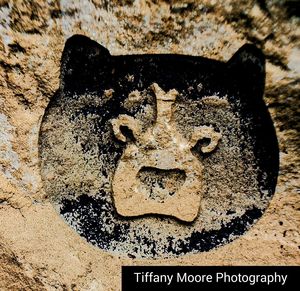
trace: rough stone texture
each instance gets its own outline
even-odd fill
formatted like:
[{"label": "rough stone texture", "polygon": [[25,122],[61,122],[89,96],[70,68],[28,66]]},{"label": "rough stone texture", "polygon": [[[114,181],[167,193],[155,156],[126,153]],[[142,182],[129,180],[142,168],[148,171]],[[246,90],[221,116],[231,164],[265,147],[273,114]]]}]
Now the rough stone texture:
[{"label": "rough stone texture", "polygon": [[[0,0],[0,186],[0,290],[118,290],[120,282],[120,267],[125,264],[161,264],[216,265],[220,264],[269,265],[287,265],[300,263],[299,248],[299,176],[299,93],[300,51],[299,44],[300,30],[295,1],[216,1],[212,0],[202,1],[99,1],[95,0],[75,1],[46,1]],[[65,40],[76,32],[86,35],[107,47],[112,54],[145,53],[179,53],[204,56],[226,61],[243,43],[252,42],[264,50],[267,60],[267,73],[265,99],[275,124],[280,146],[280,174],[275,195],[264,215],[250,231],[230,244],[206,253],[165,260],[134,260],[130,258],[114,256],[93,247],[81,238],[61,220],[45,196],[41,182],[38,153],[38,135],[41,119],[49,101],[58,87],[60,58]]]}]

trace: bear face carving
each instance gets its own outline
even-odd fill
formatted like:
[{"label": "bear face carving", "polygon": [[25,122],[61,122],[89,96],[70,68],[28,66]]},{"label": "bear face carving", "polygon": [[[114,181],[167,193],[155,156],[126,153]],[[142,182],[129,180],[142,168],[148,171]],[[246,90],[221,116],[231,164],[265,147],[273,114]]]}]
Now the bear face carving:
[{"label": "bear face carving", "polygon": [[196,56],[174,55],[134,55],[112,56],[107,49],[86,37],[75,35],[66,41],[61,62],[60,85],[47,107],[40,127],[39,146],[42,179],[45,191],[56,210],[71,227],[89,242],[108,252],[139,257],[169,257],[210,250],[220,245],[228,243],[248,230],[263,213],[274,193],[277,179],[279,162],[278,146],[274,127],[263,98],[265,74],[265,62],[263,53],[252,45],[245,44],[227,62],[223,62]]},{"label": "bear face carving", "polygon": [[[193,221],[199,212],[202,187],[202,163],[192,154],[191,150],[199,140],[206,138],[210,140],[209,144],[201,149],[203,152],[208,153],[214,150],[217,145],[220,138],[221,134],[214,131],[211,127],[205,126],[195,128],[189,141],[184,138],[178,131],[175,123],[172,117],[172,106],[175,101],[178,94],[177,90],[171,90],[166,93],[155,83],[151,86],[154,91],[156,98],[156,119],[154,125],[149,128],[143,134],[140,126],[139,121],[127,115],[121,115],[116,119],[112,120],[113,128],[115,134],[118,139],[125,142],[126,138],[120,130],[121,126],[126,126],[132,131],[136,142],[129,144],[126,148],[120,159],[118,166],[115,172],[112,185],[115,205],[118,213],[124,216],[135,216],[147,214],[161,214],[173,216],[181,220],[188,222]],[[156,189],[158,192],[168,192],[159,196],[154,192],[154,198],[150,196],[149,189],[146,189],[138,178],[140,172],[148,168],[153,170],[157,169],[161,171],[181,171],[184,176],[184,180],[175,193],[166,189]],[[158,200],[155,197],[163,198]]]}]

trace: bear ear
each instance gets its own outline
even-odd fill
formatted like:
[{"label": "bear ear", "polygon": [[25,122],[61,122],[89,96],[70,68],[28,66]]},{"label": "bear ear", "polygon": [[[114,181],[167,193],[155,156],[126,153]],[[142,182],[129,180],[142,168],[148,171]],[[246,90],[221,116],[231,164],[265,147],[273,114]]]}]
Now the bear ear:
[{"label": "bear ear", "polygon": [[238,91],[243,91],[254,95],[262,97],[264,89],[265,81],[265,57],[262,51],[255,46],[251,44],[245,44],[237,51],[227,63],[227,67],[229,70],[229,78],[233,81],[240,90]]},{"label": "bear ear", "polygon": [[74,35],[66,41],[61,60],[60,88],[64,91],[78,92],[83,92],[87,90],[92,91],[96,91],[100,83],[106,79],[109,73],[110,61],[111,56],[108,50],[96,42],[83,35]]}]

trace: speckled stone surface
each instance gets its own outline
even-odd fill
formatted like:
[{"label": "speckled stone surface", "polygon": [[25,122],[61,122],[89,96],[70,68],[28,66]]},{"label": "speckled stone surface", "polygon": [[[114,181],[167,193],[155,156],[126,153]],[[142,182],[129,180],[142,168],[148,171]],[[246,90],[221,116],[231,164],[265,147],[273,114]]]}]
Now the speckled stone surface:
[{"label": "speckled stone surface", "polygon": [[[120,290],[120,266],[133,264],[138,265],[284,265],[299,264],[299,144],[299,16],[296,1],[284,0],[256,1],[252,0],[234,1],[174,1],[142,0],[111,1],[89,0],[78,1],[64,0],[59,1],[45,0],[34,1],[12,0],[0,0],[0,257],[0,289],[13,290],[45,290]],[[203,57],[226,63],[244,43],[252,43],[262,51],[266,59],[266,71],[265,88],[263,99],[274,123],[279,144],[280,164],[278,181],[274,195],[261,218],[245,233],[231,242],[205,252],[190,253],[168,258],[140,258],[111,252],[92,245],[83,238],[62,219],[53,206],[53,197],[49,197],[41,173],[41,160],[39,156],[39,130],[46,109],[53,100],[60,85],[60,61],[66,40],[75,34],[84,35],[98,42],[109,51],[112,56],[139,54],[180,54]],[[123,98],[128,99],[123,105],[129,115],[134,116],[134,100],[141,98],[150,104],[149,115],[154,104],[153,94],[147,86],[142,90],[128,92]],[[90,197],[96,194],[102,181],[93,179],[94,172],[90,172],[91,167],[84,169],[84,164],[76,168],[74,163],[69,166],[76,172],[79,168],[84,172],[86,185],[76,185],[90,190]],[[210,94],[208,100],[202,99],[201,106],[208,107],[220,102]],[[114,98],[115,94],[108,86],[103,93],[104,98]],[[196,107],[190,103],[181,113],[192,113]],[[223,134],[217,149],[209,155],[216,158],[223,141]],[[157,82],[163,90],[174,89],[181,93],[179,89]],[[179,129],[187,124],[186,120],[179,118],[177,122]],[[147,119],[145,114],[139,117],[150,124],[153,119]],[[215,116],[226,102],[216,107]],[[141,173],[140,177],[146,184],[150,182]],[[120,148],[125,146],[116,139]],[[199,119],[199,126],[206,125]],[[218,214],[214,223],[218,223]],[[213,167],[203,167],[207,170]]]}]

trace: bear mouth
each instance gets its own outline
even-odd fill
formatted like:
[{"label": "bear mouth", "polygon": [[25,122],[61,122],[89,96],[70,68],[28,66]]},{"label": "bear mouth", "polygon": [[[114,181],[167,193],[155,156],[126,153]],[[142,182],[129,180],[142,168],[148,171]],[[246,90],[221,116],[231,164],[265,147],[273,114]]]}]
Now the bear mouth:
[{"label": "bear mouth", "polygon": [[167,199],[174,196],[178,190],[182,187],[186,179],[186,174],[184,170],[178,169],[161,169],[153,167],[142,167],[138,173],[137,177],[140,182],[140,189],[146,196],[148,198],[156,201],[162,203]]}]

